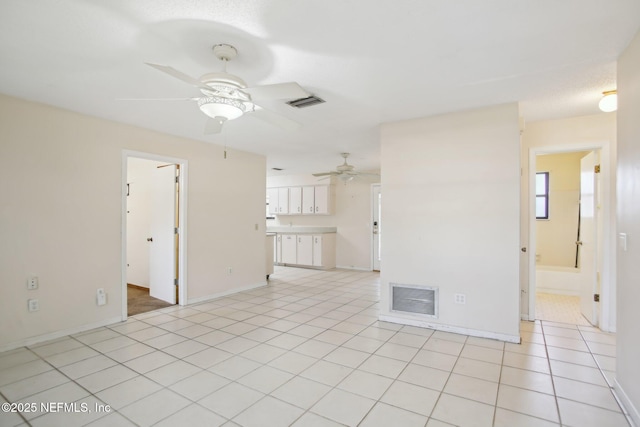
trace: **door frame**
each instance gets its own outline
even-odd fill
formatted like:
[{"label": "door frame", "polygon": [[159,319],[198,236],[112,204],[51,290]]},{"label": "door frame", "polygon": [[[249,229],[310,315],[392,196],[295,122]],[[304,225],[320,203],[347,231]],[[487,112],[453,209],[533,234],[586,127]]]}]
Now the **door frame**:
[{"label": "door frame", "polygon": [[370,211],[369,234],[371,259],[370,260],[370,271],[374,271],[375,263],[375,241],[373,231],[374,212],[376,208],[377,204],[375,197],[375,188],[378,187],[381,194],[381,183],[373,183],[370,187],[370,192],[371,200],[370,207],[371,205]]},{"label": "door frame", "polygon": [[528,226],[528,246],[525,241],[524,247],[528,247],[528,281],[527,290],[529,295],[528,314],[521,316],[531,321],[535,320],[536,284],[536,262],[535,258],[536,248],[535,189],[536,157],[542,154],[554,154],[579,151],[587,151],[600,150],[601,178],[601,210],[603,229],[603,236],[601,249],[602,271],[600,272],[601,294],[598,317],[600,321],[599,328],[604,331],[615,332],[616,301],[616,282],[615,255],[616,251],[615,228],[615,206],[614,202],[615,190],[611,185],[616,174],[615,163],[611,161],[611,149],[608,141],[593,142],[562,145],[533,147],[529,148],[527,198],[528,206],[524,207],[526,220],[525,222]]},{"label": "door frame", "polygon": [[179,226],[178,241],[178,304],[184,306],[187,300],[187,275],[186,271],[187,259],[186,242],[187,230],[187,206],[188,160],[151,153],[128,150],[122,150],[122,159],[121,192],[122,195],[121,210],[121,271],[122,293],[121,315],[123,321],[127,319],[127,218],[127,193],[128,159],[135,158],[176,164],[180,166],[180,173],[178,179],[179,190],[178,195],[178,222]]}]

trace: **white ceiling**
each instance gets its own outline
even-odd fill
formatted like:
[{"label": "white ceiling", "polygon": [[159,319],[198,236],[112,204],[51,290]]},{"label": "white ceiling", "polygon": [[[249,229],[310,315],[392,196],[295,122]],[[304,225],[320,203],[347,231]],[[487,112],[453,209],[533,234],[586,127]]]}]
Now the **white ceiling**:
[{"label": "white ceiling", "polygon": [[[341,163],[340,152],[352,152],[350,160],[359,170],[379,167],[378,124],[507,102],[520,102],[521,114],[527,122],[598,113],[597,104],[602,91],[615,88],[616,59],[640,27],[640,0],[345,0],[339,1],[289,0],[1,0],[0,5],[0,89],[2,93],[171,134],[264,154],[269,166],[285,168],[280,174],[326,171]],[[234,45],[240,53],[227,69],[253,85],[295,81],[327,102],[301,111],[275,101],[260,104],[302,123],[301,130],[287,132],[248,115],[227,123],[221,135],[203,135],[205,117],[193,102],[159,101],[124,101],[120,98],[163,98],[199,96],[199,90],[149,67],[144,62],[168,65],[194,77],[223,68],[210,49],[221,42]]]}]

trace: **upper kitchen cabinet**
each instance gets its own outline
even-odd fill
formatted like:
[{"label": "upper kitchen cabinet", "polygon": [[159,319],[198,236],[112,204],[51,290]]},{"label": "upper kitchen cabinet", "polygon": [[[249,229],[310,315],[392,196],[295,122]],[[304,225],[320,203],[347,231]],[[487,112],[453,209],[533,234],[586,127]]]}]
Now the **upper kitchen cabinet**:
[{"label": "upper kitchen cabinet", "polygon": [[271,188],[267,189],[267,193],[269,200],[269,211],[270,215],[276,215],[289,214],[289,187],[282,187],[280,188]]},{"label": "upper kitchen cabinet", "polygon": [[293,215],[302,214],[302,202],[303,198],[302,193],[302,187],[289,187],[289,213]]},{"label": "upper kitchen cabinet", "polygon": [[325,215],[332,214],[332,208],[333,204],[331,186],[327,185],[323,185],[319,186],[308,186],[302,187],[303,214],[308,215],[308,214]]},{"label": "upper kitchen cabinet", "polygon": [[[332,186],[328,185],[316,185],[318,186],[288,187],[269,188],[267,193],[269,197],[269,212],[273,215],[329,215],[333,213],[333,195]],[[286,208],[282,202],[282,197],[287,197]]]}]

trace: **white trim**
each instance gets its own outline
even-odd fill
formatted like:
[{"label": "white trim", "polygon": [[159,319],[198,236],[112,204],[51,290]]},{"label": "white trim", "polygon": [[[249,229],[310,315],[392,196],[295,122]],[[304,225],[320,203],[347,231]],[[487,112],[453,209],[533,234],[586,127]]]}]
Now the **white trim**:
[{"label": "white trim", "polygon": [[370,267],[369,271],[374,271],[375,263],[374,259],[375,257],[375,249],[374,245],[375,243],[372,230],[373,229],[373,225],[374,211],[377,204],[374,195],[375,191],[375,187],[379,187],[380,194],[381,192],[381,183],[372,183],[370,186],[370,211],[369,234],[370,251],[371,255],[370,262]]},{"label": "white trim", "polygon": [[142,152],[130,150],[122,150],[122,190],[121,213],[122,217],[121,222],[121,270],[122,296],[121,321],[127,320],[127,273],[126,264],[127,242],[127,232],[126,228],[127,220],[126,209],[128,162],[128,158],[131,157],[155,161],[180,164],[179,186],[180,188],[179,195],[179,252],[178,256],[179,272],[178,284],[179,292],[179,305],[183,306],[188,304],[187,295],[188,280],[187,279],[187,225],[188,161],[184,159],[161,155],[153,153]]},{"label": "white trim", "polygon": [[66,336],[76,334],[97,328],[121,322],[121,318],[119,316],[97,322],[76,327],[53,332],[51,333],[41,335],[10,343],[0,347],[0,353],[22,347],[31,346],[43,342],[60,338]]},{"label": "white trim", "polygon": [[267,281],[256,284],[249,285],[231,290],[226,291],[193,299],[187,301],[187,305],[191,305],[205,302],[226,296],[263,287],[268,285]]},{"label": "white trim", "polygon": [[368,272],[373,271],[372,268],[363,267],[347,266],[336,266],[336,269],[352,270],[357,271],[364,271]]},{"label": "white trim", "polygon": [[633,427],[640,426],[640,411],[634,405],[632,401],[629,397],[625,392],[622,386],[618,382],[617,378],[614,378],[614,387],[611,388],[618,401],[621,405],[626,416],[628,421],[630,420]]},{"label": "white trim", "polygon": [[603,166],[602,171],[602,186],[603,190],[602,211],[603,237],[602,250],[601,299],[604,303],[600,305],[600,312],[598,316],[600,329],[609,332],[615,332],[615,318],[616,314],[615,293],[615,259],[616,243],[615,223],[613,223],[615,208],[614,202],[615,190],[611,185],[615,172],[615,166],[611,161],[611,150],[609,141],[599,141],[562,145],[529,147],[529,168],[528,172],[529,178],[528,193],[529,207],[528,211],[529,259],[529,316],[528,320],[535,321],[536,275],[535,262],[536,244],[535,193],[536,156],[540,154],[548,154],[584,151],[600,150],[600,162]]},{"label": "white trim", "polygon": [[467,328],[448,325],[437,323],[433,323],[426,320],[418,320],[386,315],[379,315],[379,320],[389,322],[413,326],[464,335],[492,339],[518,344],[522,341],[519,335],[512,335],[471,329]]}]

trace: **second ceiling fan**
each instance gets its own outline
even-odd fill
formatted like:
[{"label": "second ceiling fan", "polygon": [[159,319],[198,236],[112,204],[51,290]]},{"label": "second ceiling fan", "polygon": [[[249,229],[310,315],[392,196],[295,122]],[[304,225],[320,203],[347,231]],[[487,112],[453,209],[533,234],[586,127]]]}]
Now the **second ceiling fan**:
[{"label": "second ceiling fan", "polygon": [[379,177],[379,174],[375,173],[367,173],[356,171],[353,165],[348,164],[347,159],[351,153],[339,153],[344,159],[344,163],[337,166],[335,171],[323,172],[317,173],[313,173],[313,176],[318,177],[327,177],[336,176],[340,180],[344,182],[350,181],[359,176],[372,176]]}]

